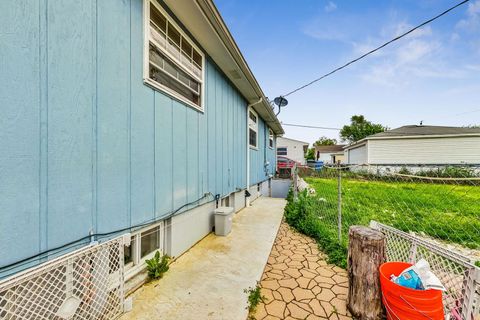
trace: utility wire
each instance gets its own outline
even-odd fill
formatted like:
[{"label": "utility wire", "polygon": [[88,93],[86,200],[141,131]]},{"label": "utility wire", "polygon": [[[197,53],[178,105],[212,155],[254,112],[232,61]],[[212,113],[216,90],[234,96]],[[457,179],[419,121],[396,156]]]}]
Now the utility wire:
[{"label": "utility wire", "polygon": [[293,124],[285,123],[281,122],[282,126],[302,127],[305,128],[321,129],[330,130],[338,130],[336,131],[342,130],[339,128],[325,127],[317,126],[305,125],[297,124]]},{"label": "utility wire", "polygon": [[468,111],[455,114],[454,116],[458,116],[472,113],[480,112],[480,109],[475,109],[477,110],[472,110]]},{"label": "utility wire", "polygon": [[[33,259],[39,259],[46,258],[53,254],[58,254],[68,250],[73,246],[79,244],[94,237],[98,240],[121,232],[128,231],[150,225],[157,222],[163,221],[177,215],[181,209],[197,203],[213,194],[209,192],[202,197],[198,199],[185,204],[179,207],[170,213],[164,216],[157,218],[148,220],[138,224],[131,226],[115,230],[109,232],[92,234],[64,244],[57,247],[46,250],[34,255],[0,267],[0,274],[4,273],[31,263]],[[205,203],[216,201],[216,198],[212,199]]]},{"label": "utility wire", "polygon": [[286,97],[303,89],[331,75],[362,59],[371,54],[379,50],[400,39],[420,28],[424,26],[445,15],[451,11],[464,4],[471,0],[465,0],[461,2],[448,9],[428,20],[402,34],[387,42],[372,50],[371,50],[357,58],[352,60],[341,66],[302,86],[283,95],[280,97]]}]

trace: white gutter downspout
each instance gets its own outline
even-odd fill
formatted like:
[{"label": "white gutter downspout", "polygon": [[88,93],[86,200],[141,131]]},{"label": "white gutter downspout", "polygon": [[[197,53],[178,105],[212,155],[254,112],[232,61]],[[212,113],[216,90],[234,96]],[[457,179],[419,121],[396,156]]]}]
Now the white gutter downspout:
[{"label": "white gutter downspout", "polygon": [[[260,97],[260,99],[256,102],[247,105],[247,109],[246,122],[247,126],[246,135],[246,184],[246,189],[249,193],[250,185],[250,154],[249,133],[249,116],[251,107],[262,102],[264,98]],[[250,196],[246,197],[245,206],[248,207],[250,206]]]}]

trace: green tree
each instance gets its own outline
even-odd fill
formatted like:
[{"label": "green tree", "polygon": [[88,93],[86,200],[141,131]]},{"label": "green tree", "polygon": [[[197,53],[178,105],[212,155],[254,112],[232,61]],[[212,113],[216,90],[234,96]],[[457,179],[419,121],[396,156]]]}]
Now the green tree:
[{"label": "green tree", "polygon": [[384,126],[380,124],[375,124],[369,121],[367,121],[363,115],[355,115],[351,117],[351,124],[343,126],[340,132],[340,136],[342,140],[351,143],[358,141],[368,136],[381,132],[388,130],[388,127]]},{"label": "green tree", "polygon": [[306,160],[315,160],[315,148],[309,148],[305,156]]},{"label": "green tree", "polygon": [[312,145],[317,146],[322,146],[335,145],[337,144],[337,140],[335,139],[329,138],[325,136],[322,136]]}]

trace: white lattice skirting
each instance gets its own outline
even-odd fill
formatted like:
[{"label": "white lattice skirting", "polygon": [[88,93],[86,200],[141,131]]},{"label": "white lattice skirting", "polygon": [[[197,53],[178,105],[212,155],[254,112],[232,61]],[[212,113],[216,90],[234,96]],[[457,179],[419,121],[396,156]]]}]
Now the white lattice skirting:
[{"label": "white lattice skirting", "polygon": [[112,319],[122,314],[124,299],[124,263],[123,259],[124,245],[129,245],[130,234],[103,243],[88,246],[35,267],[0,281],[0,319],[10,320],[31,319],[41,320],[64,319]]}]

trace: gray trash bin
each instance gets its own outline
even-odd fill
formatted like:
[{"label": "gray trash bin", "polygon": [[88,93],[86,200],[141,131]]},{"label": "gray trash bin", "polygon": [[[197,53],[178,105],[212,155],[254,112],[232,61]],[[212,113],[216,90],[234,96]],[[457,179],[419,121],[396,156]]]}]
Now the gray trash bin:
[{"label": "gray trash bin", "polygon": [[226,236],[231,232],[234,209],[233,207],[220,207],[214,210],[215,222],[215,234],[219,236]]}]

